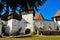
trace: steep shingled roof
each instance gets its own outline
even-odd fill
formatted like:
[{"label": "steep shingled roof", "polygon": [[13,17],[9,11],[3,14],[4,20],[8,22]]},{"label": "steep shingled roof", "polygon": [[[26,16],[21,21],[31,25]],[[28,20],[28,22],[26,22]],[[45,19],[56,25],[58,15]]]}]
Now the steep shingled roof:
[{"label": "steep shingled roof", "polygon": [[20,13],[12,12],[11,13],[7,13],[3,14],[1,19],[7,21],[8,21],[8,20],[13,18],[14,19],[21,20],[22,19],[22,15]]},{"label": "steep shingled roof", "polygon": [[55,15],[52,17],[55,17],[60,16],[60,10],[58,11],[57,11]]},{"label": "steep shingled roof", "polygon": [[35,20],[43,20],[44,19],[41,13],[39,14],[35,14],[34,19]]}]

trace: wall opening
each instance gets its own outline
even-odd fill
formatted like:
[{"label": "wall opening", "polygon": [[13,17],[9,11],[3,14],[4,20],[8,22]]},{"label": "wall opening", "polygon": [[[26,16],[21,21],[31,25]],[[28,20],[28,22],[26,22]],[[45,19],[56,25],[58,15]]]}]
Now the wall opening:
[{"label": "wall opening", "polygon": [[60,30],[59,29],[58,25],[56,30]]},{"label": "wall opening", "polygon": [[31,30],[30,29],[26,29],[25,32],[25,34],[27,34],[31,33]]}]

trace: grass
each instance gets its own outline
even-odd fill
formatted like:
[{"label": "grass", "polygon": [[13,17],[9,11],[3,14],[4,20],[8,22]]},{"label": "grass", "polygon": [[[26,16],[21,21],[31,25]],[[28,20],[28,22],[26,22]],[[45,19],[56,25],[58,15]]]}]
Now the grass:
[{"label": "grass", "polygon": [[35,35],[31,37],[27,37],[15,38],[0,38],[0,40],[60,40],[60,35],[56,35],[52,36],[54,35],[50,36],[46,36],[38,35],[39,36]]}]

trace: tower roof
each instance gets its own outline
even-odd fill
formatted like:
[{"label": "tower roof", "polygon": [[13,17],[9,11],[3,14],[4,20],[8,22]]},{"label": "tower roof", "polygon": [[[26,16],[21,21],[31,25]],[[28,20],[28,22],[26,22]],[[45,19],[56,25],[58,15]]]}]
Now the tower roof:
[{"label": "tower roof", "polygon": [[34,19],[35,20],[43,20],[44,19],[41,13],[39,14],[35,14]]},{"label": "tower roof", "polygon": [[60,10],[58,11],[57,11],[55,15],[52,17],[56,17],[60,16]]}]

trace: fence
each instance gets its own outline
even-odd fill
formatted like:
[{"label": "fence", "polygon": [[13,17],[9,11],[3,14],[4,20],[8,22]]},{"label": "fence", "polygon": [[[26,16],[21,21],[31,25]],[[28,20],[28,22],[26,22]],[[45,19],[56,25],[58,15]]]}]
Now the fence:
[{"label": "fence", "polygon": [[58,30],[39,30],[39,34],[46,35],[60,35],[60,31]]}]

